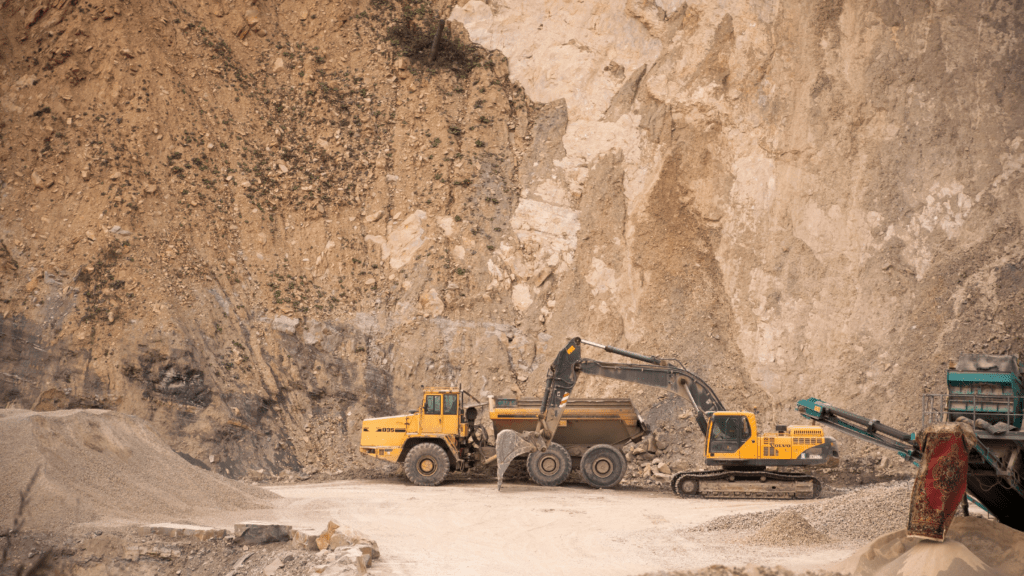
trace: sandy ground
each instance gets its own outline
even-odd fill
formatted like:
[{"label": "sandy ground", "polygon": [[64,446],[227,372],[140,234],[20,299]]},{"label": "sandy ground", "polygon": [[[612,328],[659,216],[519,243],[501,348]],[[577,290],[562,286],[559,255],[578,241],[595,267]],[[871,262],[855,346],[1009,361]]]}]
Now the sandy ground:
[{"label": "sandy ground", "polygon": [[765,511],[794,505],[789,501],[770,501],[681,499],[668,492],[629,490],[599,491],[584,487],[543,488],[530,484],[510,484],[499,493],[492,482],[452,482],[436,488],[420,488],[398,481],[356,481],[264,487],[286,498],[273,509],[218,514],[194,519],[200,523],[223,528],[241,520],[266,520],[321,531],[330,519],[358,529],[378,540],[383,555],[371,572],[379,574],[415,574],[419,576],[466,574],[534,575],[544,573],[559,574],[618,575],[663,570],[695,569],[714,564],[742,566],[751,563],[782,566],[796,571],[818,568],[850,555],[856,546],[790,547],[736,546],[733,542],[721,543],[720,535],[686,532],[690,528],[721,515]]},{"label": "sandy ground", "polygon": [[[777,501],[680,499],[664,488],[599,491],[573,483],[550,489],[512,480],[498,493],[494,478],[456,479],[436,488],[415,487],[401,478],[257,486],[231,480],[190,464],[172,451],[136,417],[100,410],[77,410],[42,413],[0,409],[0,506],[0,531],[16,524],[24,511],[25,532],[13,539],[10,567],[25,566],[39,558],[53,558],[55,572],[75,576],[102,574],[186,574],[200,576],[309,576],[321,569],[343,570],[337,561],[287,542],[248,546],[234,539],[202,540],[154,534],[134,527],[163,521],[232,529],[237,522],[261,521],[284,524],[318,535],[332,520],[378,541],[381,557],[371,568],[371,575],[459,575],[610,574],[679,573],[724,564],[750,575],[766,573],[746,566],[782,567],[797,572],[830,568],[844,560],[844,571],[859,576],[961,576],[971,574],[1015,576],[1024,573],[1024,534],[979,517],[959,518],[943,546],[904,537],[909,483],[901,481],[850,488],[832,487],[814,501]],[[31,484],[29,504],[22,511],[21,494]]]}]

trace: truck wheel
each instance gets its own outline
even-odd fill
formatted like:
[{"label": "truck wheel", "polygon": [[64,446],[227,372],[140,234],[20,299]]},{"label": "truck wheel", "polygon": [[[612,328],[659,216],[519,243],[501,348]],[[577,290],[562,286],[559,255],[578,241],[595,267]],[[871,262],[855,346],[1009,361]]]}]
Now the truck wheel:
[{"label": "truck wheel", "polygon": [[404,464],[405,473],[412,483],[421,486],[435,486],[443,482],[449,471],[449,459],[444,449],[436,444],[425,442],[417,445],[410,450],[406,457]]},{"label": "truck wheel", "polygon": [[571,458],[565,448],[556,443],[551,443],[547,450],[543,452],[534,452],[527,457],[527,469],[532,480],[537,484],[543,486],[557,486],[563,483],[570,473],[572,466]]},{"label": "truck wheel", "polygon": [[586,482],[594,488],[613,488],[621,482],[626,470],[626,461],[621,451],[610,445],[600,444],[589,448],[584,454],[581,460],[581,472]]}]

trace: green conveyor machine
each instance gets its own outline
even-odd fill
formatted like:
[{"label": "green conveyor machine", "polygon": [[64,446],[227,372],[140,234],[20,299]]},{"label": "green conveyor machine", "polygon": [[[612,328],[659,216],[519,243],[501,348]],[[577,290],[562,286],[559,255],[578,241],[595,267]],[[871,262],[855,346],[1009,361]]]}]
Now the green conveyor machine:
[{"label": "green conveyor machine", "polygon": [[[972,426],[978,441],[969,457],[967,486],[971,500],[1008,526],[1024,532],[1024,433],[1021,428],[1024,417],[1024,389],[1021,382],[1021,367],[1016,356],[967,354],[960,357],[955,365],[951,365],[946,374],[947,392],[940,394],[924,394],[923,399],[923,428],[932,423],[965,422]],[[895,451],[906,460],[919,464],[922,456],[915,440],[919,433],[908,433],[882,424],[876,420],[836,407],[816,398],[808,398],[797,402],[797,410],[804,416],[858,438]]]}]

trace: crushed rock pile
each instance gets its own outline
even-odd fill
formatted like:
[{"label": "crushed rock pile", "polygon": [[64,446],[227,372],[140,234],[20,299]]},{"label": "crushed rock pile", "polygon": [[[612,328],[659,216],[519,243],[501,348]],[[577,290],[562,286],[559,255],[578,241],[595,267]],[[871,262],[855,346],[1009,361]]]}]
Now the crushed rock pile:
[{"label": "crushed rock pile", "polygon": [[1024,533],[989,520],[977,517],[957,517],[953,522],[942,543],[907,537],[905,530],[896,531],[879,538],[856,552],[852,556],[832,567],[836,571],[854,576],[1007,576],[1024,574]]},{"label": "crushed rock pile", "polygon": [[799,546],[813,544],[821,544],[829,542],[829,538],[810,524],[803,516],[792,510],[784,510],[773,518],[751,538],[750,542],[757,545],[772,546],[783,544],[789,546]]},{"label": "crushed rock pile", "polygon": [[100,521],[116,524],[142,520],[150,522],[163,518],[179,520],[199,511],[267,508],[278,496],[260,488],[228,479],[190,464],[172,450],[139,419],[126,414],[102,410],[68,410],[49,412],[0,409],[0,500],[0,527],[8,528],[18,511],[21,491],[26,487],[37,469],[40,473],[30,493],[25,529],[52,530],[80,523]]},{"label": "crushed rock pile", "polygon": [[[681,571],[652,573],[643,576],[797,576],[797,573],[781,567],[770,567],[749,565],[744,567],[730,567],[719,565],[715,565],[695,571]],[[816,571],[799,572],[798,576],[843,576],[839,573],[828,571]]]},{"label": "crushed rock pile", "polygon": [[734,532],[767,529],[780,514],[791,514],[801,516],[812,529],[829,539],[835,541],[868,540],[893,531],[905,529],[909,513],[910,493],[913,481],[895,481],[852,490],[842,494],[781,510],[777,510],[720,517],[695,527],[692,531],[703,532],[725,531]]}]

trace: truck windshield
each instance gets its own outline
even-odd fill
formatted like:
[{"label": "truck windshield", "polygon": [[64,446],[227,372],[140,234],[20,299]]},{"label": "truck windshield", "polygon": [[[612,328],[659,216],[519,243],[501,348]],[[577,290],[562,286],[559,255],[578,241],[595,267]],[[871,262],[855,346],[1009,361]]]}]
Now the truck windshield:
[{"label": "truck windshield", "polygon": [[444,401],[443,414],[448,415],[453,415],[457,414],[457,407],[458,403],[456,394],[444,394]]},{"label": "truck windshield", "polygon": [[441,395],[427,395],[424,406],[424,414],[433,415],[441,415]]}]

